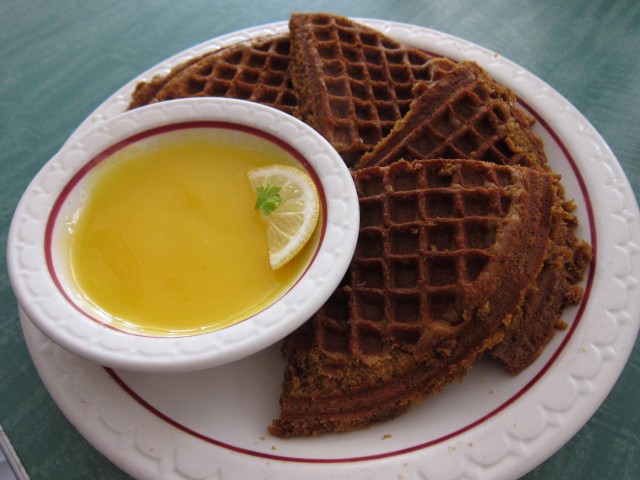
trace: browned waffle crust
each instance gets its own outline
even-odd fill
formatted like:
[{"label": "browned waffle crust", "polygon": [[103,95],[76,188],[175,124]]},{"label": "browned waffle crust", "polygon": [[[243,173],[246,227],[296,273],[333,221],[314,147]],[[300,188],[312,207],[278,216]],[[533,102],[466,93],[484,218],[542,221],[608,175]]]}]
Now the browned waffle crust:
[{"label": "browned waffle crust", "polygon": [[532,120],[515,107],[515,96],[513,92],[493,81],[483,69],[473,62],[455,63],[442,57],[431,61],[428,65],[432,81],[416,83],[414,90],[416,98],[406,116],[395,125],[391,134],[360,159],[355,168],[377,165],[387,165],[399,159],[410,161],[417,158],[470,158],[508,165],[522,165],[545,168],[546,161],[542,141],[530,131]]},{"label": "browned waffle crust", "polygon": [[[517,374],[533,363],[554,335],[557,329],[564,329],[567,325],[560,317],[566,305],[577,305],[582,298],[583,290],[578,284],[583,278],[585,272],[592,258],[592,250],[590,244],[576,236],[575,231],[578,219],[571,213],[574,207],[572,202],[564,202],[559,192],[554,200],[551,222],[550,246],[544,261],[544,266],[534,285],[528,290],[526,301],[512,314],[512,321],[505,333],[505,339],[491,350],[491,355],[500,361],[512,374]],[[559,178],[555,177],[556,184],[559,188]]]},{"label": "browned waffle crust", "polygon": [[[505,165],[520,165],[550,173],[541,140],[533,132],[530,127],[532,120],[516,107],[514,93],[493,81],[483,69],[473,62],[456,63],[443,58],[430,61],[431,80],[416,85],[416,98],[406,116],[396,124],[392,132],[371,151],[362,157],[356,168],[372,165],[387,165],[402,159],[410,161],[416,158],[473,158]],[[566,305],[579,303],[582,290],[575,285],[581,279],[591,257],[590,246],[574,234],[576,219],[571,213],[572,205],[565,201],[563,188],[558,177],[554,176],[557,194],[554,202],[550,246],[543,273],[529,292],[526,302],[514,312],[510,330],[502,343],[492,350],[492,355],[499,360],[513,373],[518,373],[532,363],[562,324],[560,315]]]},{"label": "browned waffle crust", "polygon": [[210,96],[250,100],[270,106],[298,117],[296,96],[290,81],[289,71],[290,47],[289,36],[285,34],[232,45],[206,54],[177,66],[167,75],[154,77],[151,81],[138,84],[133,94],[129,108],[134,108],[151,103],[179,98]]},{"label": "browned waffle crust", "polygon": [[353,172],[361,208],[360,240],[344,284],[309,322],[287,339],[283,350],[288,361],[281,399],[281,413],[269,429],[277,436],[313,435],[328,431],[349,431],[398,415],[455,379],[462,377],[477,356],[503,339],[502,328],[523,299],[527,288],[539,273],[546,253],[555,188],[552,177],[529,169],[465,160],[418,160],[413,163],[396,162],[386,167],[372,167]]},{"label": "browned waffle crust", "polygon": [[346,18],[327,14],[293,14],[290,20],[292,80],[297,92],[302,118],[332,143],[348,165],[354,164],[364,152],[371,150],[378,142],[390,132],[396,122],[406,113],[413,98],[412,87],[419,80],[427,79],[429,74],[426,64],[432,56],[422,51],[404,46],[375,30],[354,22]]}]

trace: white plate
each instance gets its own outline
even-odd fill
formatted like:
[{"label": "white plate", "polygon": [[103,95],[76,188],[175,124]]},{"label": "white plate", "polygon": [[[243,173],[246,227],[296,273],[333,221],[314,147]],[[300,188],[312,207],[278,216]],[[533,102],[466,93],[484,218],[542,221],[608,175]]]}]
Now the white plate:
[{"label": "white plate", "polygon": [[[617,379],[633,347],[640,321],[636,279],[640,273],[640,218],[635,198],[621,167],[600,135],[566,99],[531,73],[495,53],[461,39],[421,27],[379,20],[360,20],[401,41],[441,55],[478,61],[494,78],[515,90],[523,107],[539,120],[535,128],[544,140],[552,168],[562,174],[568,197],[577,199],[580,235],[593,243],[596,256],[585,282],[586,295],[580,307],[567,308],[564,317],[571,327],[555,336],[536,363],[515,378],[488,360],[479,362],[461,384],[455,384],[405,415],[363,431],[310,438],[282,440],[270,436],[265,429],[278,411],[278,397],[283,365],[276,346],[228,366],[194,373],[154,375],[108,370],[65,351],[44,337],[22,312],[23,329],[33,359],[44,382],[65,415],[92,444],[120,468],[138,478],[169,479],[240,478],[269,479],[292,478],[341,478],[348,479],[427,478],[431,480],[476,479],[503,479],[520,477],[550,456],[575,434],[597,409]],[[197,46],[151,69],[115,93],[80,126],[79,132],[124,110],[136,82],[167,71],[175,64],[215,47],[286,30],[285,22],[243,30]]]}]

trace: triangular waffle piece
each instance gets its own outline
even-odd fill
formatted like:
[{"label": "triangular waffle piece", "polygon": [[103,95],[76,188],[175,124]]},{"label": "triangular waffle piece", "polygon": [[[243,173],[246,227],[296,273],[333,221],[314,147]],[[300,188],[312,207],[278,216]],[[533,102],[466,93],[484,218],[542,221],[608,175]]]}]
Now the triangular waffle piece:
[{"label": "triangular waffle piece", "polygon": [[464,160],[427,160],[359,170],[353,173],[360,201],[361,222],[357,249],[344,283],[312,319],[286,339],[283,350],[288,362],[280,401],[281,415],[271,424],[270,433],[284,437],[354,430],[398,415],[451,382],[462,377],[479,354],[501,341],[512,311],[524,300],[524,293],[540,271],[547,248],[554,188],[552,176],[529,169]]},{"label": "triangular waffle piece", "polygon": [[[515,105],[516,98],[512,91],[494,82],[483,69],[473,62],[455,63],[443,57],[430,61],[431,79],[416,86],[416,98],[406,116],[398,122],[392,133],[378,144],[374,150],[364,155],[355,168],[371,165],[387,165],[402,159],[410,161],[415,158],[461,158],[478,159],[498,164],[527,166],[543,172],[551,172],[546,159],[542,141],[530,128],[533,121]],[[591,258],[590,246],[574,234],[577,220],[571,212],[575,207],[564,199],[564,189],[558,176],[554,176],[557,193],[553,207],[551,244],[542,274],[530,291],[522,308],[514,312],[511,328],[504,342],[491,351],[512,373],[518,373],[533,362],[558,329],[563,326],[560,315],[567,304],[576,304],[580,301],[582,290],[576,285],[582,278]]]},{"label": "triangular waffle piece", "polygon": [[376,165],[380,166],[387,165],[401,159],[408,161],[418,158],[470,158],[510,165],[522,165],[545,168],[541,163],[546,164],[542,141],[530,131],[532,120],[515,107],[515,94],[493,81],[483,69],[473,62],[455,63],[442,57],[431,61],[429,65],[431,81],[417,83],[413,91],[416,99],[407,115],[396,124],[391,134],[378,144],[374,150],[364,155],[357,164],[356,168]]},{"label": "triangular waffle piece", "polygon": [[340,16],[318,13],[293,14],[290,19],[291,51],[291,75],[298,97],[302,118],[324,136],[337,150],[348,165],[354,164],[363,153],[370,150],[391,131],[396,121],[403,117],[413,99],[412,87],[418,81],[428,79],[429,72],[425,65],[432,56],[420,50],[404,46],[377,31]]},{"label": "triangular waffle piece", "polygon": [[289,38],[287,34],[235,44],[206,54],[177,66],[167,75],[154,77],[151,81],[138,84],[133,94],[129,108],[134,108],[148,104],[171,99],[210,96],[250,100],[270,106],[298,117],[297,100],[290,81],[289,73],[290,45]]}]

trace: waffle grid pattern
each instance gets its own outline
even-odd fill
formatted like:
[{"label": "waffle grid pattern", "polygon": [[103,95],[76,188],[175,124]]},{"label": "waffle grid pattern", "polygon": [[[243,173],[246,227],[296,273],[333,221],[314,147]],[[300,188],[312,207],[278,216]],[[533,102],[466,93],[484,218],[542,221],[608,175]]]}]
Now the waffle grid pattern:
[{"label": "waffle grid pattern", "polygon": [[289,35],[285,35],[225,48],[203,56],[168,81],[155,95],[153,102],[181,98],[211,96],[250,100],[267,105],[297,116],[297,99],[291,83],[289,71],[290,49]]},{"label": "waffle grid pattern", "polygon": [[489,250],[495,242],[498,223],[509,211],[511,198],[509,187],[513,182],[509,168],[491,167],[477,162],[429,160],[416,162],[413,166],[405,162],[398,162],[386,168],[362,169],[353,175],[361,202],[361,221],[359,242],[351,266],[348,286],[337,291],[319,313],[315,333],[319,348],[329,352],[362,355],[377,355],[382,353],[386,340],[409,350],[416,344],[427,324],[433,329],[448,330],[462,322],[464,284],[475,281],[487,265],[491,254]]},{"label": "waffle grid pattern", "polygon": [[302,55],[298,61],[306,61],[306,69],[314,68],[318,70],[307,70],[307,80],[322,91],[309,90],[309,103],[322,102],[316,111],[311,113],[312,117],[320,112],[326,113],[314,122],[316,127],[333,142],[348,164],[355,162],[363,152],[370,150],[391,131],[396,122],[406,114],[414,97],[412,90],[415,83],[431,78],[427,63],[432,57],[423,51],[403,46],[378,32],[354,23],[345,18],[328,15],[317,14],[313,15],[294,15],[290,23],[294,43],[300,30],[305,32],[310,42],[300,42],[292,48],[305,49],[307,55]]},{"label": "waffle grid pattern", "polygon": [[467,62],[456,65],[445,59],[434,60],[434,81],[416,85],[416,99],[409,113],[392,135],[379,144],[372,152],[364,155],[358,166],[387,165],[401,159],[409,161],[421,158],[476,159],[503,165],[527,165],[541,161],[544,157],[539,142],[527,132],[531,122],[525,115],[516,112],[514,106],[515,98],[511,92],[498,85],[476,66]]}]

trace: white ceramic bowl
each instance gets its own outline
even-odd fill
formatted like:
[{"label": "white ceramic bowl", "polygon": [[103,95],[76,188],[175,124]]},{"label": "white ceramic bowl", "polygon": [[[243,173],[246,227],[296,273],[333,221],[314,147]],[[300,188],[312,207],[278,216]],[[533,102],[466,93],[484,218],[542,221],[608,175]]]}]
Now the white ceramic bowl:
[{"label": "white ceramic bowl", "polygon": [[[280,340],[309,318],[327,299],[343,277],[354,252],[358,232],[359,212],[356,192],[349,172],[338,154],[325,139],[301,121],[274,109],[246,101],[208,98],[179,100],[159,103],[120,114],[64,146],[41,170],[27,188],[16,209],[9,232],[7,249],[9,277],[19,304],[42,332],[65,349],[106,366],[138,371],[162,372],[195,370],[224,364],[252,354]],[[131,333],[102,321],[99,313],[79,300],[78,288],[68,271],[68,252],[55,246],[57,237],[64,228],[64,217],[78,208],[85,195],[80,187],[84,173],[113,147],[138,136],[166,129],[173,130],[195,125],[216,129],[220,122],[236,125],[281,144],[300,161],[316,181],[324,216],[323,229],[315,256],[298,281],[276,301],[252,316],[231,326],[213,332],[180,336],[154,336]]]}]

